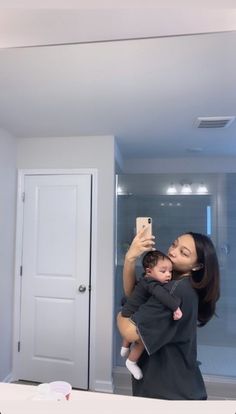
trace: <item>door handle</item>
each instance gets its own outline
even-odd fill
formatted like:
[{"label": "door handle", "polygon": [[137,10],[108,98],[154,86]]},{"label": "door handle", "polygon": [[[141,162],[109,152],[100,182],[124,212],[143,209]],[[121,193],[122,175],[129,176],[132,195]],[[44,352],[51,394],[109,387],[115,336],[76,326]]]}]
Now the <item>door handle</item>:
[{"label": "door handle", "polygon": [[86,291],[86,286],[84,285],[80,285],[78,288],[78,292],[82,293]]}]

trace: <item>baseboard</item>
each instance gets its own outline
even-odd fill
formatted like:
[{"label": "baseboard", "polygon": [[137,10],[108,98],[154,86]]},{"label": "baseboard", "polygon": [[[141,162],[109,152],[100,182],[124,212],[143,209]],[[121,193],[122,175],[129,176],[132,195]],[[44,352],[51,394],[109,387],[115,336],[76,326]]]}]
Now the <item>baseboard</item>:
[{"label": "baseboard", "polygon": [[[110,393],[114,393],[114,387],[113,380],[109,381],[95,381],[95,387],[94,391],[99,392]],[[14,379],[13,375],[14,374],[10,373],[2,380],[2,382],[7,383],[9,383],[13,381]]]},{"label": "baseboard", "polygon": [[8,383],[12,382],[13,378],[12,372],[11,374],[10,372],[2,381],[2,382],[7,383]]},{"label": "baseboard", "polygon": [[217,399],[226,400],[235,400],[236,398],[236,378],[234,377],[221,376],[209,375],[203,375],[204,380],[208,395],[208,399],[213,400]]},{"label": "baseboard", "polygon": [[[206,387],[209,400],[236,400],[236,377],[232,377],[209,375],[203,375],[204,380]],[[113,369],[114,393],[118,394],[131,395],[132,393],[131,378],[130,374],[125,367],[116,366]]]},{"label": "baseboard", "polygon": [[96,380],[95,383],[95,387],[94,391],[99,392],[110,393],[114,393],[114,388],[113,381],[102,381]]},{"label": "baseboard", "polygon": [[207,382],[217,383],[226,384],[232,384],[236,385],[236,377],[226,376],[207,375],[205,375],[207,374],[203,375],[204,381]]},{"label": "baseboard", "polygon": [[128,395],[132,395],[132,391],[131,376],[126,367],[123,367],[117,366],[113,368],[113,376],[114,388],[114,392],[115,394]]}]

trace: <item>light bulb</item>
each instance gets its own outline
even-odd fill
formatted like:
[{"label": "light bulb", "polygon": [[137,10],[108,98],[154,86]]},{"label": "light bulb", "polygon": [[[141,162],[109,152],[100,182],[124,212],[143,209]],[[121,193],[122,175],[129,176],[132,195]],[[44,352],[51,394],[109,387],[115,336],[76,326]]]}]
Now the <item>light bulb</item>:
[{"label": "light bulb", "polygon": [[170,195],[176,194],[177,192],[177,190],[175,186],[173,185],[175,184],[171,184],[167,189],[166,193]]},{"label": "light bulb", "polygon": [[181,191],[181,194],[191,194],[192,192],[192,190],[190,184],[183,184]]},{"label": "light bulb", "polygon": [[197,193],[200,194],[204,194],[208,193],[208,190],[205,184],[201,183],[198,187],[197,189]]}]

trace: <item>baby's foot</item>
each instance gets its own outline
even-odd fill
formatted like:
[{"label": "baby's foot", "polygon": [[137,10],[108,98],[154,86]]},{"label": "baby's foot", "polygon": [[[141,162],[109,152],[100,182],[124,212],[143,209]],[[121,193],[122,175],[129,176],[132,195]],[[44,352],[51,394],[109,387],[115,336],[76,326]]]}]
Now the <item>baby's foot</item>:
[{"label": "baby's foot", "polygon": [[134,377],[135,379],[140,380],[143,376],[143,374],[141,370],[137,364],[137,363],[128,359],[126,361],[126,366],[131,373]]},{"label": "baby's foot", "polygon": [[131,348],[122,346],[120,352],[121,357],[126,358],[127,358],[128,355],[130,351],[130,349]]}]

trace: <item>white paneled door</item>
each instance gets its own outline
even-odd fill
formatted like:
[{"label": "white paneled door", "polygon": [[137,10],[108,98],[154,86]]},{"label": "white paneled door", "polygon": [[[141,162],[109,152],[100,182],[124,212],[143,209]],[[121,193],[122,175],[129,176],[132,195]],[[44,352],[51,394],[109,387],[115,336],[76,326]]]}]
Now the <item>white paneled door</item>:
[{"label": "white paneled door", "polygon": [[62,380],[70,382],[74,388],[88,389],[89,323],[90,260],[91,216],[91,175],[87,174],[70,175],[26,175],[24,183],[24,204],[22,258],[21,302],[20,321],[20,336],[18,370],[18,377],[22,379],[41,382],[48,382],[56,380]]}]

